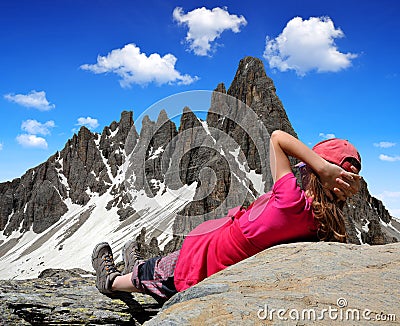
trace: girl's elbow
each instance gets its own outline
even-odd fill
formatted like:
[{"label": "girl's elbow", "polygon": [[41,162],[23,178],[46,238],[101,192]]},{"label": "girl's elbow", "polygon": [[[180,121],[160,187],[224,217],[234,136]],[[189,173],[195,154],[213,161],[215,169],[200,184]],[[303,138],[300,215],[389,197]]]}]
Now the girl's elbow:
[{"label": "girl's elbow", "polygon": [[271,141],[273,142],[277,142],[282,136],[285,132],[281,130],[274,130],[270,136]]}]

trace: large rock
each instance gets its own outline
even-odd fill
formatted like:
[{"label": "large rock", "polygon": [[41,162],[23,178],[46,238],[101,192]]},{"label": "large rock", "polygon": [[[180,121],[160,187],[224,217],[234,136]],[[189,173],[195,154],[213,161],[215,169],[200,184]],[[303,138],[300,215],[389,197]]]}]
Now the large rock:
[{"label": "large rock", "polygon": [[159,305],[151,297],[140,294],[132,295],[127,293],[123,301],[119,300],[112,300],[105,296],[100,294],[96,288],[93,275],[82,270],[54,270],[50,269],[42,272],[38,279],[0,281],[0,325],[139,325],[153,316],[159,310]]},{"label": "large rock", "polygon": [[374,325],[378,318],[386,320],[385,325],[398,324],[400,316],[399,300],[400,296],[400,243],[381,246],[361,246],[345,244],[320,242],[318,243],[298,243],[281,245],[266,250],[256,255],[212,276],[195,286],[173,297],[164,306],[161,313],[144,325],[186,325],[190,324],[201,325],[306,325],[315,323],[319,325],[330,325],[341,320],[347,324]]},{"label": "large rock", "polygon": [[286,244],[268,249],[221,272],[214,275],[195,286],[172,297],[163,307],[160,313],[154,317],[160,307],[151,297],[141,294],[127,295],[125,302],[110,299],[100,294],[95,287],[93,275],[82,270],[45,270],[37,279],[0,281],[0,325],[141,325],[255,325],[306,325],[310,324],[331,325],[342,319],[345,325],[376,325],[376,318],[386,319],[385,325],[397,324],[400,317],[399,299],[400,295],[400,243],[380,246],[357,245],[319,242]]}]

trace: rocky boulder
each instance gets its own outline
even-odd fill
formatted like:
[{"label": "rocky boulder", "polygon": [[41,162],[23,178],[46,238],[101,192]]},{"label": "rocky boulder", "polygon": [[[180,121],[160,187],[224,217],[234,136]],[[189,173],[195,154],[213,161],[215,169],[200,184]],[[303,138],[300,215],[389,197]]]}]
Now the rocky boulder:
[{"label": "rocky boulder", "polygon": [[123,300],[112,300],[105,296],[101,295],[95,287],[95,277],[89,273],[79,269],[68,270],[50,269],[42,272],[38,279],[0,281],[0,325],[140,325],[145,321],[151,318],[159,309],[159,305],[151,297],[140,294],[133,296],[129,292]]},{"label": "rocky boulder", "polygon": [[150,297],[142,294],[128,294],[124,300],[112,300],[100,294],[95,287],[93,274],[80,270],[45,270],[37,279],[0,281],[0,325],[188,325],[307,325],[311,324],[328,325],[338,322],[348,325],[375,325],[381,320],[386,325],[398,324],[400,309],[398,302],[400,295],[400,243],[376,246],[318,242],[320,243],[297,243],[280,245],[266,250],[210,277],[197,285],[172,297],[162,308]]},{"label": "rocky boulder", "polygon": [[260,324],[277,325],[306,325],[310,324],[327,325],[340,321],[350,324],[371,325],[384,320],[386,325],[398,324],[400,317],[399,299],[400,295],[400,243],[381,246],[356,245],[318,242],[320,243],[298,243],[281,245],[266,250],[256,255],[212,276],[195,286],[171,298],[156,317],[144,325],[256,325]]}]

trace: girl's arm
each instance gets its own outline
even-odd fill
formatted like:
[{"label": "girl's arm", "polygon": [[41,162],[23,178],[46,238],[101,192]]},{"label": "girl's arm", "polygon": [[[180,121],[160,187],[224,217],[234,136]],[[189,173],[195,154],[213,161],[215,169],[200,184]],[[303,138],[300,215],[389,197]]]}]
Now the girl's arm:
[{"label": "girl's arm", "polygon": [[334,192],[339,199],[344,200],[359,190],[360,176],[354,173],[348,172],[336,165],[328,162],[299,140],[287,133],[276,129],[272,134],[270,140],[270,162],[271,170],[274,182],[286,174],[292,171],[288,156],[294,157],[306,163],[319,177],[328,197],[332,199],[333,197],[331,192]]}]

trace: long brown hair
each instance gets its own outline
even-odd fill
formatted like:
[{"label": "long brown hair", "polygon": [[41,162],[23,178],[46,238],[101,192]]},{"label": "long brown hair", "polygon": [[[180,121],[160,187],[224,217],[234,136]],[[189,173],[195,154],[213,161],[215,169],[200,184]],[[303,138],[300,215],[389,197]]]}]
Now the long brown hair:
[{"label": "long brown hair", "polygon": [[304,189],[312,196],[313,196],[312,207],[314,213],[314,217],[319,224],[319,226],[317,234],[319,239],[323,241],[333,241],[346,242],[346,231],[343,212],[344,201],[339,201],[335,195],[333,200],[329,199],[325,193],[321,183],[317,175],[310,169],[308,169],[308,179]]}]

